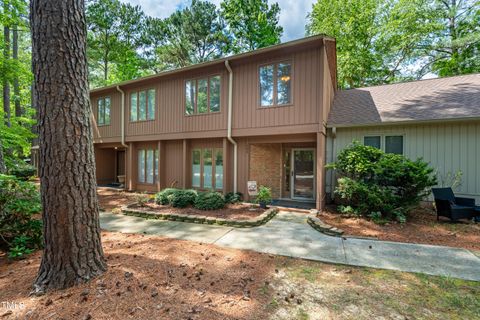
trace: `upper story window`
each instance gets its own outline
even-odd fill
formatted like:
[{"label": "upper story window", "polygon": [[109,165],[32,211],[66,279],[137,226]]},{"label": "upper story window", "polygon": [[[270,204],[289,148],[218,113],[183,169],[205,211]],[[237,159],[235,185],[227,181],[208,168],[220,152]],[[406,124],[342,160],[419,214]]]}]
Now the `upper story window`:
[{"label": "upper story window", "polygon": [[185,114],[188,115],[210,113],[220,111],[220,87],[221,77],[218,75],[186,81],[185,86]]},{"label": "upper story window", "polygon": [[155,89],[149,89],[136,92],[132,92],[130,96],[130,120],[133,121],[155,120]]},{"label": "upper story window", "polygon": [[291,85],[292,79],[292,67],[291,62],[282,62],[261,66],[259,70],[260,102],[261,107],[265,107],[285,105],[291,104],[292,100]]},{"label": "upper story window", "polygon": [[110,125],[111,104],[111,98],[109,97],[102,97],[97,100],[97,124],[100,125]]},{"label": "upper story window", "polygon": [[402,155],[404,150],[404,136],[400,135],[387,135],[383,136],[379,135],[374,135],[370,136],[364,136],[364,145],[374,147],[382,150],[388,153],[398,154]]}]

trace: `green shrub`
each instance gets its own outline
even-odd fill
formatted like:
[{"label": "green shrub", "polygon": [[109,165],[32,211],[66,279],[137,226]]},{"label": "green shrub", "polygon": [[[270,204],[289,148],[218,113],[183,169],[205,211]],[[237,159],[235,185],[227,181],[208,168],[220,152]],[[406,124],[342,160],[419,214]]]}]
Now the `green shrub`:
[{"label": "green shrub", "polygon": [[242,202],[243,200],[243,194],[239,192],[235,193],[234,192],[230,192],[225,195],[225,202],[228,203],[232,204]]},{"label": "green shrub", "polygon": [[169,196],[168,195],[169,202],[173,207],[184,208],[190,205],[194,204],[197,197],[197,191],[190,189],[186,189],[188,190],[177,190]]},{"label": "green shrub", "polygon": [[155,202],[158,204],[162,205],[166,205],[170,204],[169,198],[168,197],[178,191],[180,189],[171,188],[167,188],[157,193],[155,197]]},{"label": "green shrub", "polygon": [[340,153],[336,162],[326,167],[335,169],[340,176],[335,193],[340,196],[345,205],[341,207],[340,211],[369,217],[374,221],[378,222],[395,219],[400,222],[405,222],[407,212],[418,204],[430,192],[430,188],[436,184],[436,177],[428,164],[421,159],[413,161],[401,155],[385,153],[378,149],[355,142]]},{"label": "green shrub", "polygon": [[219,209],[224,208],[225,204],[225,200],[222,194],[221,193],[210,191],[212,192],[209,192],[199,193],[195,201],[194,206],[196,208],[202,210],[215,210]]},{"label": "green shrub", "polygon": [[258,193],[255,200],[257,204],[258,203],[270,204],[272,200],[271,189],[267,187],[263,186],[260,186],[259,189]]},{"label": "green shrub", "polygon": [[42,225],[41,221],[33,218],[33,215],[41,211],[40,195],[36,187],[33,183],[20,180],[13,176],[0,175],[0,246],[8,248],[10,257],[20,257],[42,246]]},{"label": "green shrub", "polygon": [[21,180],[27,180],[32,177],[36,176],[36,168],[30,165],[26,164],[22,164],[16,166],[11,169],[10,169],[9,173],[14,176],[15,176]]}]

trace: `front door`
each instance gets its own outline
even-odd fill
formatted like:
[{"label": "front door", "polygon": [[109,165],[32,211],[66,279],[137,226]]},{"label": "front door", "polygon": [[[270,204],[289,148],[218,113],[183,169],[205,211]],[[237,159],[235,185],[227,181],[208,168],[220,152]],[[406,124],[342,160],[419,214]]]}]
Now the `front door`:
[{"label": "front door", "polygon": [[124,150],[120,150],[118,151],[117,152],[117,173],[116,171],[117,177],[125,175],[125,152]]},{"label": "front door", "polygon": [[313,200],[315,197],[315,149],[307,148],[300,149],[292,149],[291,166],[292,173],[291,176],[291,197],[295,199],[309,199]]}]

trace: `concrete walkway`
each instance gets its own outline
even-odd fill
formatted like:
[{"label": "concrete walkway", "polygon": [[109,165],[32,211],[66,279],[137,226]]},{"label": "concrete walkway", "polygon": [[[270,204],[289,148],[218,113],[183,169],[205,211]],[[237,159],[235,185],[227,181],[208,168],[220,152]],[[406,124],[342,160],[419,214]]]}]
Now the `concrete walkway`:
[{"label": "concrete walkway", "polygon": [[333,237],[322,234],[315,230],[306,223],[307,215],[288,212],[281,212],[264,226],[244,229],[212,225],[204,225],[180,222],[156,220],[147,220],[142,218],[106,213],[101,213],[100,217],[101,227],[107,230],[128,233],[142,233],[159,235],[174,238],[208,243],[231,248],[244,249],[273,254],[318,261],[412,272],[416,272],[434,275],[447,276],[470,280],[480,281],[480,258],[468,250],[437,246],[411,244],[361,239]]}]

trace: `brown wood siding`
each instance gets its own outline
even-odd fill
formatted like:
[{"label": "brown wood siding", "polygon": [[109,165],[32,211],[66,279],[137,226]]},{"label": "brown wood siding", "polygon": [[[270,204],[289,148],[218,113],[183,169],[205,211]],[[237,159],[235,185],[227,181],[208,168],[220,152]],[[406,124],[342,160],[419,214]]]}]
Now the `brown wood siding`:
[{"label": "brown wood siding", "polygon": [[[188,73],[177,76],[159,80],[137,87],[126,90],[126,135],[129,137],[142,136],[142,139],[151,136],[158,138],[165,134],[172,134],[222,130],[226,130],[227,118],[228,76],[224,67],[217,67],[206,70]],[[221,75],[220,112],[212,113],[189,115],[185,115],[185,81],[192,79],[211,76],[212,75]],[[130,93],[152,88],[156,89],[155,110],[155,120],[139,121],[130,121]]]},{"label": "brown wood siding", "polygon": [[[321,48],[312,48],[307,50],[286,54],[254,59],[245,64],[234,66],[233,101],[233,126],[234,134],[242,129],[269,128],[281,126],[292,126],[318,123],[319,111],[322,105],[321,92]],[[259,107],[259,87],[258,70],[260,65],[282,61],[292,61],[292,104],[287,106],[265,107]]]},{"label": "brown wood siding", "polygon": [[183,172],[183,140],[176,140],[174,141],[169,141],[165,142],[165,168],[167,168],[165,174],[165,181],[166,187],[172,187],[172,186],[182,188]]},{"label": "brown wood siding", "polygon": [[[94,142],[102,142],[106,139],[108,139],[108,142],[113,142],[120,141],[121,133],[121,94],[116,91],[110,90],[108,92],[96,95],[91,95],[92,116],[92,120],[94,136]],[[96,120],[98,109],[98,98],[109,97],[111,98],[110,117],[111,115],[110,125],[98,125]]]}]

